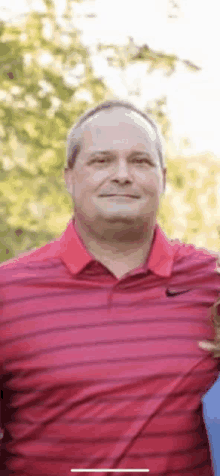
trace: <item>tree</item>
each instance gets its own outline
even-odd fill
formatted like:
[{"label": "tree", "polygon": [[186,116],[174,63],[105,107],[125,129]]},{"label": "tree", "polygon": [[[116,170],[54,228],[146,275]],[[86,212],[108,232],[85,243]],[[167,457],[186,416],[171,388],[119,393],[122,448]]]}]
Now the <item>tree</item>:
[{"label": "tree", "polygon": [[[0,33],[1,66],[0,87],[1,100],[0,107],[1,124],[0,128],[1,140],[1,179],[0,196],[1,216],[0,220],[1,230],[1,261],[11,258],[21,251],[38,246],[51,239],[63,229],[71,212],[71,204],[67,195],[61,174],[65,159],[65,143],[67,131],[88,105],[88,101],[77,99],[77,93],[83,88],[91,94],[92,102],[99,102],[105,96],[106,86],[94,76],[89,57],[85,48],[81,45],[78,31],[67,27],[63,29],[57,24],[54,6],[52,0],[45,0],[46,13],[39,13],[32,11],[20,26],[1,24]],[[70,69],[75,77],[75,85],[69,84],[66,74]],[[45,52],[51,59],[51,63],[44,65],[42,59]],[[45,25],[51,28],[50,38],[45,37]],[[70,14],[67,8],[66,15],[67,24]]]},{"label": "tree", "polygon": [[[0,115],[1,119],[0,132],[1,139],[0,176],[0,240],[1,246],[0,261],[4,261],[13,257],[24,251],[41,246],[61,234],[72,215],[72,202],[66,190],[63,174],[65,160],[66,140],[67,131],[88,106],[92,106],[115,94],[106,87],[105,81],[95,75],[88,51],[81,43],[80,34],[74,25],[69,0],[64,17],[66,24],[62,28],[57,22],[53,0],[44,0],[46,11],[42,13],[31,11],[20,25],[0,23],[0,67]],[[195,178],[190,189],[190,174],[187,163],[167,156],[168,169],[168,188],[158,217],[170,237],[177,232],[183,235],[184,240],[192,239],[194,233],[205,235],[205,227],[203,207],[198,211],[199,189]],[[156,68],[162,68],[168,75],[172,73],[180,59],[173,55],[153,51],[146,44],[138,48],[130,37],[128,44],[122,47],[98,45],[99,54],[107,54],[109,63],[119,70],[125,71],[130,63],[136,64],[140,61],[145,62],[149,73]],[[165,96],[147,107],[147,111],[160,123],[164,135],[168,140],[170,125],[165,110],[166,103]],[[216,184],[217,172],[216,165],[212,164],[213,176],[207,173],[202,184],[202,192],[208,190],[209,183]],[[180,218],[179,208],[185,201],[191,208],[191,215]],[[184,60],[185,66],[196,72],[198,67]],[[216,244],[216,221],[212,232],[215,237],[210,242],[212,246]],[[50,60],[49,65],[45,61],[45,54]]]},{"label": "tree", "polygon": [[170,237],[177,238],[186,243],[192,243],[199,247],[215,251],[219,251],[220,245],[220,219],[219,215],[220,203],[219,184],[220,186],[220,173],[218,160],[210,153],[199,154],[192,156],[179,156],[176,154],[169,155],[168,149],[167,158],[168,178],[166,192],[162,200],[161,207],[158,214],[158,220],[162,227]]}]

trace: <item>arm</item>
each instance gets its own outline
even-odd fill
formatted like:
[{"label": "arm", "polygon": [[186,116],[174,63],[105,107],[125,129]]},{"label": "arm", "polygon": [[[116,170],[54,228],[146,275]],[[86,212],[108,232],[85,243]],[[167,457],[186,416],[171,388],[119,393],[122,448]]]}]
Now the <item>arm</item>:
[{"label": "arm", "polygon": [[214,358],[216,358],[220,357],[220,297],[214,304],[211,309],[211,313],[212,325],[214,326],[215,332],[215,336],[213,341],[202,341],[198,342],[199,347],[203,349],[213,353]]}]

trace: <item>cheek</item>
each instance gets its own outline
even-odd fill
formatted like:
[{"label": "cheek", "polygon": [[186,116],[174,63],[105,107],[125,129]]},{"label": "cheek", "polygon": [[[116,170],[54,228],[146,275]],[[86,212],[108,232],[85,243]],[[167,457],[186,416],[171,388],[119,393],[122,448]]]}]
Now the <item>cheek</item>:
[{"label": "cheek", "polygon": [[104,170],[99,170],[93,173],[91,177],[91,181],[95,184],[98,184],[102,182],[110,176],[109,170],[103,169]]},{"label": "cheek", "polygon": [[138,183],[143,189],[146,193],[152,192],[152,195],[155,195],[156,191],[160,192],[160,188],[162,187],[162,178],[159,173],[152,171],[145,174],[144,174],[140,172],[136,172],[135,176]]},{"label": "cheek", "polygon": [[75,180],[74,193],[76,199],[80,197],[82,199],[89,195],[94,191],[96,191],[97,187],[104,182],[109,175],[107,171],[101,170],[103,171],[98,171],[91,173],[93,174],[85,173],[78,173]]},{"label": "cheek", "polygon": [[89,174],[85,175],[83,183],[84,188],[88,190],[91,189],[96,189],[96,187],[103,183],[109,176],[109,171],[105,170],[98,170],[100,171],[96,171],[91,174]]}]

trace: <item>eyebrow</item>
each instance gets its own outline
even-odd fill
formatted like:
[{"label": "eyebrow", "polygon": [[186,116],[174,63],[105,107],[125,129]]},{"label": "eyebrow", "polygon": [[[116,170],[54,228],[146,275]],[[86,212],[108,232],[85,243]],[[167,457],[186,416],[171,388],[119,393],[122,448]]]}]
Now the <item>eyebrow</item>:
[{"label": "eyebrow", "polygon": [[[115,152],[112,150],[106,150],[104,151],[96,151],[90,154],[88,158],[90,159],[98,155],[107,155],[111,154],[115,155]],[[138,155],[142,155],[147,156],[153,160],[153,159],[150,153],[146,151],[147,152],[141,151],[133,151],[129,154],[129,158],[133,156],[133,155],[137,156]]]}]

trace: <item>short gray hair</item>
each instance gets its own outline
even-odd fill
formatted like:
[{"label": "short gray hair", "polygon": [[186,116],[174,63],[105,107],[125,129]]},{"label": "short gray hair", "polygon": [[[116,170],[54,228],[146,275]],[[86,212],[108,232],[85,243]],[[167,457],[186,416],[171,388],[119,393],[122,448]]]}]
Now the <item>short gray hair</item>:
[{"label": "short gray hair", "polygon": [[137,113],[143,117],[147,121],[151,124],[156,134],[156,148],[158,152],[160,163],[162,170],[165,166],[163,147],[163,138],[156,124],[148,115],[149,114],[143,112],[131,103],[123,100],[108,100],[110,101],[105,101],[99,104],[95,107],[89,110],[79,118],[77,122],[70,130],[67,137],[67,146],[66,153],[67,151],[66,169],[73,169],[76,159],[80,152],[82,147],[83,135],[83,131],[82,126],[90,117],[94,115],[98,112],[107,109],[111,109],[121,107],[128,109]]}]

